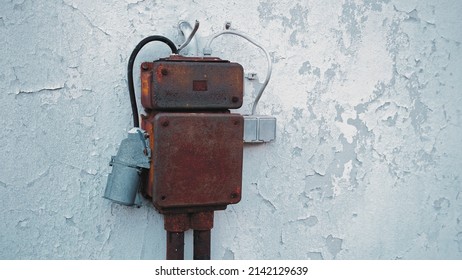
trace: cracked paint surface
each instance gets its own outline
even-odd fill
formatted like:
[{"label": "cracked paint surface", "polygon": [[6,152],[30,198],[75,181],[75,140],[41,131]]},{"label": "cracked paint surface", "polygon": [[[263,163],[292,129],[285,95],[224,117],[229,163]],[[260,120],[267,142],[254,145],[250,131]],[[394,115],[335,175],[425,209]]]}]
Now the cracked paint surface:
[{"label": "cracked paint surface", "polygon": [[[102,199],[109,169],[108,162],[132,125],[125,71],[129,53],[142,38],[156,34],[166,35],[179,44],[183,41],[176,28],[179,19],[200,21],[199,44],[203,45],[207,36],[221,30],[225,21],[232,21],[232,26],[249,34],[270,51],[274,64],[272,78],[257,110],[262,114],[274,115],[278,118],[277,141],[266,145],[244,146],[243,201],[216,214],[212,240],[212,259],[462,259],[462,94],[462,26],[460,1],[407,1],[389,0],[299,1],[277,0],[196,1],[186,4],[170,1],[100,1],[96,3],[80,0],[45,1],[11,0],[0,3],[0,93],[0,204],[0,247],[0,259],[163,259],[165,255],[165,236],[162,217],[145,201],[142,208],[127,208]],[[221,37],[214,42],[214,55],[241,63],[244,69],[265,77],[264,57],[246,42],[230,37]],[[167,56],[168,48],[154,44],[141,51],[138,62]],[[239,112],[249,112],[259,81],[246,81],[245,105]],[[192,234],[186,234],[186,257],[191,258]]]}]

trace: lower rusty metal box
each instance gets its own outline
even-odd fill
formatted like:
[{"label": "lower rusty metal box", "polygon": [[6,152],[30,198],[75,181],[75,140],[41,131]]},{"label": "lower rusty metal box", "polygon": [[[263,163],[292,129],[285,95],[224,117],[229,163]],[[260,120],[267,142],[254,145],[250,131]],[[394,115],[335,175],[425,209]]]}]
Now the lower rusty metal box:
[{"label": "lower rusty metal box", "polygon": [[152,121],[153,125],[153,155],[151,167],[154,171],[152,198],[154,204],[158,210],[163,211],[175,208],[186,208],[218,206],[224,209],[226,205],[238,203],[241,198],[243,147],[243,118],[240,114],[220,113],[175,113],[164,112],[156,114]]}]

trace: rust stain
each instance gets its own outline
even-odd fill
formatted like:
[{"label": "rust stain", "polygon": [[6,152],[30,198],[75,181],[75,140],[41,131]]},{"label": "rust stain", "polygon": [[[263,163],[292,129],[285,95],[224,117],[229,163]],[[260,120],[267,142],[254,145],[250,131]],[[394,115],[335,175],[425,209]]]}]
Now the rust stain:
[{"label": "rust stain", "polygon": [[152,108],[151,98],[152,84],[152,71],[153,63],[145,62],[141,64],[141,102],[144,108]]}]

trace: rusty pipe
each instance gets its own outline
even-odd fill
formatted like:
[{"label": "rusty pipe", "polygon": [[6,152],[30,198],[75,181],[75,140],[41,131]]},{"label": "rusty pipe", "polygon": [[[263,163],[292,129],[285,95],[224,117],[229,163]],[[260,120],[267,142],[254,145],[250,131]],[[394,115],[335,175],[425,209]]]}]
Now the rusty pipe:
[{"label": "rusty pipe", "polygon": [[169,260],[183,260],[184,258],[184,232],[175,232],[167,231],[167,246],[166,259]]},{"label": "rusty pipe", "polygon": [[211,239],[211,230],[194,230],[194,248],[193,259],[196,260],[210,260],[210,255],[211,249],[210,251]]}]

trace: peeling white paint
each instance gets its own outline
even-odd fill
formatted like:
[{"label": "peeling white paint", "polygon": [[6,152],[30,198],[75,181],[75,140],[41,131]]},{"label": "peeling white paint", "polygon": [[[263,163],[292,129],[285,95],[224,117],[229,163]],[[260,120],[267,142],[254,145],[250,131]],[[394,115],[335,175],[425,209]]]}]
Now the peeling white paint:
[{"label": "peeling white paint", "polygon": [[[156,34],[165,35],[179,44],[183,40],[176,28],[179,20],[200,21],[199,44],[203,45],[207,37],[222,29],[225,21],[232,21],[232,26],[249,34],[269,50],[274,61],[273,76],[258,108],[259,113],[274,115],[278,118],[277,139],[274,143],[244,147],[243,200],[216,214],[212,246],[213,259],[462,259],[462,173],[462,96],[462,44],[461,2],[454,0],[440,1],[356,0],[310,2],[300,0],[218,1],[199,0],[187,4],[176,1],[104,1],[66,0],[60,2],[23,0],[0,2],[0,48],[3,52],[0,70],[0,217],[0,259],[163,259],[165,255],[165,236],[162,217],[147,203],[139,209],[112,204],[102,198],[109,170],[108,162],[131,127],[131,117],[126,80],[126,65],[130,52],[143,37]],[[238,62],[261,77],[265,74],[265,61],[262,53],[237,38],[223,37],[214,42],[214,55]],[[143,49],[136,63],[168,55],[168,49],[160,44],[152,44]],[[246,81],[245,105],[239,112],[248,112],[259,84]],[[190,243],[185,256],[191,258]]]},{"label": "peeling white paint", "polygon": [[350,144],[353,143],[353,137],[356,136],[357,132],[357,131],[356,127],[353,126],[345,123],[343,122],[336,122],[335,124],[340,131]]},{"label": "peeling white paint", "polygon": [[351,185],[350,181],[351,177],[351,172],[353,168],[353,164],[351,160],[344,164],[342,176],[338,177],[334,175],[332,177],[333,193],[334,197],[341,195],[342,191],[342,189],[347,190],[351,189]]}]

